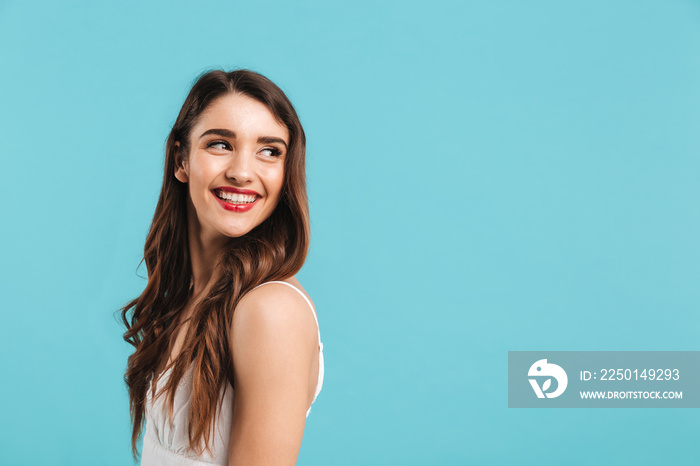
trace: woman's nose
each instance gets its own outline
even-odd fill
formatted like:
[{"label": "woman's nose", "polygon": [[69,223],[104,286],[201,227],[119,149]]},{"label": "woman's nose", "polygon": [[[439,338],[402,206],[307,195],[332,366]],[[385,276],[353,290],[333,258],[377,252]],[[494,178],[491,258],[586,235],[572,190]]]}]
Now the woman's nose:
[{"label": "woman's nose", "polygon": [[231,157],[226,172],[227,178],[234,180],[240,183],[246,183],[251,181],[253,177],[253,156],[245,152],[239,152],[231,155]]}]

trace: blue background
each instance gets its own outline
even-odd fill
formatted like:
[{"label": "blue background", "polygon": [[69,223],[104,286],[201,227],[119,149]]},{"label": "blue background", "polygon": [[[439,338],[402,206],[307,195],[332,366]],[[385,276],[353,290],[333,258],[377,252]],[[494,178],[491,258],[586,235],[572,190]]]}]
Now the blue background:
[{"label": "blue background", "polygon": [[300,279],[318,307],[327,365],[325,385],[309,417],[299,460],[303,465],[551,464],[697,464],[698,412],[692,409],[520,410],[507,408],[507,350],[698,350],[700,292],[700,1],[367,1],[37,2],[0,0],[0,137],[2,218],[0,464],[130,465],[127,393],[122,378],[130,348],[113,313],[144,289],[145,267],[137,268],[161,183],[164,141],[194,77],[212,67],[255,69],[281,85],[295,105],[307,132],[312,248]]}]

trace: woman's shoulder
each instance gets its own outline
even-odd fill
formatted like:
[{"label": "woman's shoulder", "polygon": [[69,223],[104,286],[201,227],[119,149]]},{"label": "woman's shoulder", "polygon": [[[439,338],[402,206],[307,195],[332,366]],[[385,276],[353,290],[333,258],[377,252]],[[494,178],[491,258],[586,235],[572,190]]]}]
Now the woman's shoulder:
[{"label": "woman's shoulder", "polygon": [[[257,286],[247,293],[241,300],[246,299],[250,299],[254,301],[274,301],[278,299],[286,300],[299,297],[310,307],[315,315],[315,306],[309,295],[296,278],[297,277],[293,276],[283,280],[277,280],[265,282]],[[301,302],[296,299],[293,301]]]},{"label": "woman's shoulder", "polygon": [[265,282],[247,293],[243,296],[236,307],[233,318],[234,337],[238,332],[269,333],[290,333],[302,336],[309,336],[315,339],[318,332],[314,306],[309,296],[295,277],[291,277],[282,281]]}]

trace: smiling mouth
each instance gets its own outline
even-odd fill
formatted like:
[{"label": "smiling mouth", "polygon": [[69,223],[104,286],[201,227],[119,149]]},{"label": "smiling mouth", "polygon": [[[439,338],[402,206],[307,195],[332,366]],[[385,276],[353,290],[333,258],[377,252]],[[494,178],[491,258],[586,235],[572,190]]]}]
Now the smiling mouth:
[{"label": "smiling mouth", "polygon": [[249,194],[242,194],[238,193],[226,192],[218,189],[213,192],[218,198],[228,203],[233,204],[251,204],[256,201],[258,196]]}]

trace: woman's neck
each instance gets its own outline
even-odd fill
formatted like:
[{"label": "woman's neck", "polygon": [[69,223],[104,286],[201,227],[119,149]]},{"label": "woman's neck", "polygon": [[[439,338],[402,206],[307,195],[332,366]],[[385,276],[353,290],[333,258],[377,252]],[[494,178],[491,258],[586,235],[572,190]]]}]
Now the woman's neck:
[{"label": "woman's neck", "polygon": [[[196,300],[209,290],[219,277],[219,272],[218,264],[222,253],[230,238],[208,234],[201,229],[196,221],[190,221],[188,226],[189,246],[190,258],[193,277],[193,293],[192,297]],[[196,215],[193,211],[191,215]]]},{"label": "woman's neck", "polygon": [[205,247],[198,239],[190,240],[190,255],[193,278],[193,297],[198,298],[211,287],[217,278],[217,265],[220,254],[220,250],[215,250]]}]

